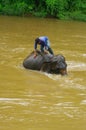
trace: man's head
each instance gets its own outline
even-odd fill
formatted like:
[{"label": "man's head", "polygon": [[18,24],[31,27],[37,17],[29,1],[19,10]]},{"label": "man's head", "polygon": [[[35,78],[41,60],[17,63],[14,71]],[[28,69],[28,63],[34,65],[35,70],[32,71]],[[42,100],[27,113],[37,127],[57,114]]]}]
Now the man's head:
[{"label": "man's head", "polygon": [[41,42],[42,41],[38,38],[36,38],[35,41],[36,44],[40,44]]}]

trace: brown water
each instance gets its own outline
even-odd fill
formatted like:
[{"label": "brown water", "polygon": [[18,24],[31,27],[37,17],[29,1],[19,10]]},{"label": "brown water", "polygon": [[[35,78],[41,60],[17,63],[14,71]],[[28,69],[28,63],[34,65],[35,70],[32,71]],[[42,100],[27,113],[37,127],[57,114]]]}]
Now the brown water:
[{"label": "brown water", "polygon": [[[0,130],[86,130],[86,23],[82,22],[64,21],[60,21],[53,19],[29,18],[14,17],[0,16]],[[33,49],[34,39],[38,36],[42,36],[40,35],[44,35],[48,36],[51,42],[51,45],[55,53],[56,54],[60,53],[64,55],[66,59],[68,66],[68,76],[64,77],[57,75],[47,74],[35,71],[29,70],[24,69],[22,65],[23,60]]]}]

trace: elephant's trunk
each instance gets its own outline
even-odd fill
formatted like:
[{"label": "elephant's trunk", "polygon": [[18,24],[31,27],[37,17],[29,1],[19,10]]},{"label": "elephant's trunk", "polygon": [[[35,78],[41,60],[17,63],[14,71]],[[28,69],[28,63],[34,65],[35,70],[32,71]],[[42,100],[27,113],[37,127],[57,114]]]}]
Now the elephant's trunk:
[{"label": "elephant's trunk", "polygon": [[62,76],[68,75],[67,74],[67,70],[65,69],[61,69],[60,72]]}]

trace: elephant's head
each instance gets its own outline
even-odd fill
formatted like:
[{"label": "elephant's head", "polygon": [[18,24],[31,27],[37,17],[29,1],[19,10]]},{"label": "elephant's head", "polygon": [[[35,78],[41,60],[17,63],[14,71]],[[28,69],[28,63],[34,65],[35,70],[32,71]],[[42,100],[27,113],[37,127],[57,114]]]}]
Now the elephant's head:
[{"label": "elephant's head", "polygon": [[63,75],[67,75],[67,65],[65,59],[62,55],[59,54],[59,55],[53,57],[51,65],[51,71],[54,73]]}]

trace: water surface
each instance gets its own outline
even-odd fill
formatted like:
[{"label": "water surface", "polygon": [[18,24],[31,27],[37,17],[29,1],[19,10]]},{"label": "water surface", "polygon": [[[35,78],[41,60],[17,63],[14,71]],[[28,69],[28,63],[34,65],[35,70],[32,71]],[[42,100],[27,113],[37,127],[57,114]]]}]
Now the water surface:
[{"label": "water surface", "polygon": [[[28,18],[0,16],[0,130],[58,130],[86,130],[86,23],[82,22],[66,21],[59,21],[55,19],[30,18]],[[27,70],[23,68],[22,63],[25,57],[33,50],[34,40],[37,36],[47,35],[51,41],[51,45],[53,49],[55,54],[59,54],[60,53],[64,55],[66,59],[68,66],[68,76],[64,77],[57,75],[47,74],[31,70]]]}]

